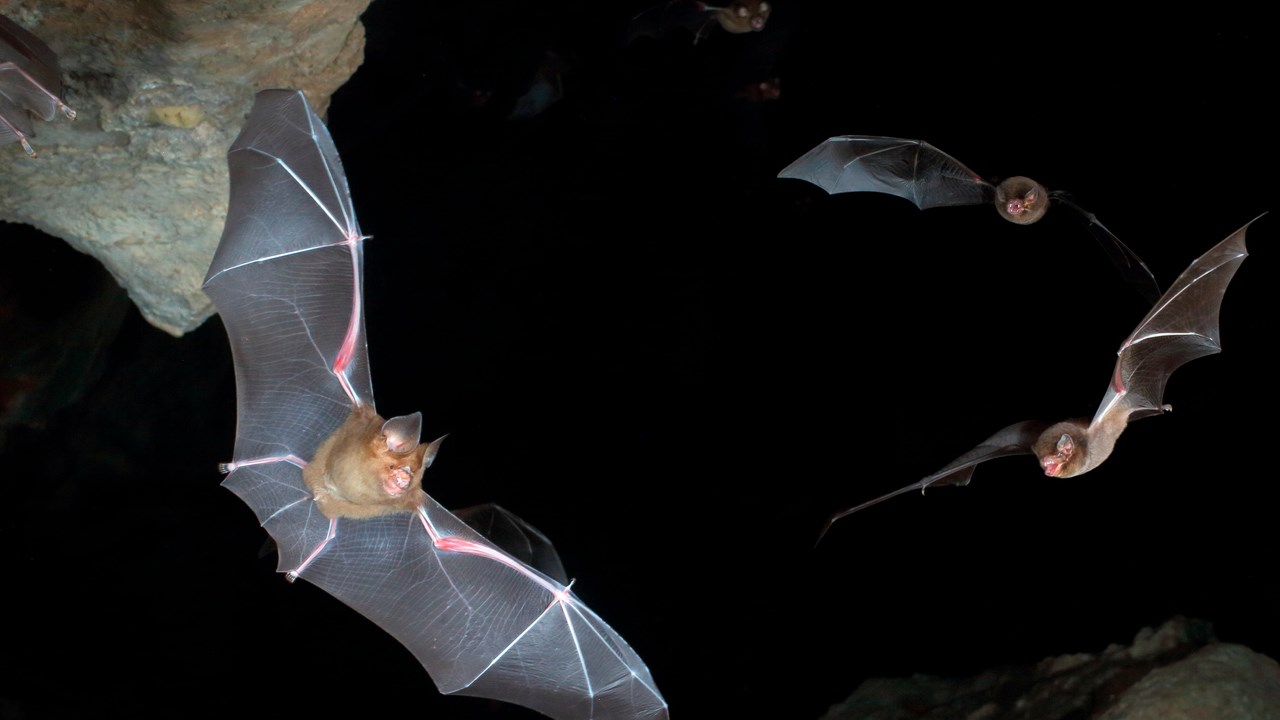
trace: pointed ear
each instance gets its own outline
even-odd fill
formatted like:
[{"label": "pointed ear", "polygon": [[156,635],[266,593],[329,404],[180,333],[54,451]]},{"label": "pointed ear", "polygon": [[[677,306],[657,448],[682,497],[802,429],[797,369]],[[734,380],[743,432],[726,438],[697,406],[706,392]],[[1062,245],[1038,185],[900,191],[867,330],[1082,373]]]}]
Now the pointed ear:
[{"label": "pointed ear", "polygon": [[382,427],[382,433],[386,437],[387,449],[392,452],[400,454],[408,453],[416,448],[419,443],[422,424],[422,416],[419,411],[411,415],[394,417],[386,421]]},{"label": "pointed ear", "polygon": [[446,434],[432,442],[426,449],[423,459],[424,470],[431,465],[443,441],[448,435]]},{"label": "pointed ear", "polygon": [[1074,451],[1074,441],[1070,435],[1063,433],[1057,442],[1056,449],[1058,453],[1069,454]]},{"label": "pointed ear", "polygon": [[1026,203],[1030,204],[1038,201],[1039,197],[1038,189],[1033,187],[1024,195],[1024,199]]}]

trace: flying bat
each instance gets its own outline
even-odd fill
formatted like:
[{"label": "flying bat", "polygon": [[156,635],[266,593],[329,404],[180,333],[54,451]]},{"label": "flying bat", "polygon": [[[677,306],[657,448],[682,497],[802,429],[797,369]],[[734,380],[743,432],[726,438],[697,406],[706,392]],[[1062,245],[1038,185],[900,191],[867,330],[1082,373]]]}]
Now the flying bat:
[{"label": "flying bat", "polygon": [[1154,303],[1161,294],[1154,276],[1144,262],[1090,213],[1079,207],[1063,192],[1050,192],[1041,184],[1027,177],[1013,176],[993,185],[952,157],[924,141],[877,136],[845,135],[829,138],[784,168],[777,177],[806,180],[831,194],[851,192],[876,192],[899,196],[911,201],[920,209],[949,206],[993,204],[1002,218],[1017,224],[1033,224],[1045,216],[1051,200],[1072,208],[1086,221],[1091,232],[1125,279],[1139,291],[1148,302]]},{"label": "flying bat", "polygon": [[77,114],[61,100],[62,84],[57,57],[45,43],[31,33],[0,14],[0,143],[17,141],[29,157],[35,157],[36,153],[27,138],[35,135],[32,124],[32,115],[51,122],[59,111],[71,120]]},{"label": "flying bat", "polygon": [[363,322],[363,241],[339,156],[329,133],[299,91],[269,90],[258,93],[247,123],[229,150],[230,200],[224,232],[203,286],[222,316],[231,343],[237,383],[237,427],[233,460],[223,466],[225,486],[247,503],[278,546],[278,571],[313,583],[373,621],[405,645],[428,671],[440,691],[498,699],[528,707],[555,718],[667,718],[667,707],[644,663],[628,644],[562,582],[558,558],[545,558],[548,542],[508,513],[467,513],[477,526],[512,529],[535,568],[493,543],[422,491],[422,478],[442,442],[420,443],[422,413],[385,419],[375,411]]},{"label": "flying bat", "polygon": [[734,35],[762,31],[765,27],[772,9],[768,0],[732,0],[725,5],[719,6],[696,0],[670,0],[641,12],[632,18],[628,30],[628,43],[641,36],[660,38],[679,28],[693,33],[695,45],[717,26]]},{"label": "flying bat", "polygon": [[1051,424],[1028,420],[1005,427],[939,471],[905,487],[835,514],[824,527],[819,540],[836,520],[906,492],[935,486],[968,484],[977,464],[1009,455],[1035,454],[1044,473],[1051,477],[1073,477],[1090,471],[1110,457],[1117,439],[1131,421],[1172,410],[1162,399],[1167,379],[1177,368],[1194,359],[1220,352],[1219,313],[1227,285],[1247,255],[1245,237],[1249,222],[1196,260],[1185,270],[1120,346],[1117,360],[1101,403],[1091,421],[1073,419]]}]

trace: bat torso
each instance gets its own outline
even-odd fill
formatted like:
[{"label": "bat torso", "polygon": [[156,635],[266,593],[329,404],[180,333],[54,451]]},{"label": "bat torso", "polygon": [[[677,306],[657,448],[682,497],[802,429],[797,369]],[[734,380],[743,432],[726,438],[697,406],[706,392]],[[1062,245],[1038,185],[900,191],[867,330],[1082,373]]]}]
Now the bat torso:
[{"label": "bat torso", "polygon": [[435,445],[416,443],[411,449],[399,451],[392,449],[383,428],[388,423],[369,406],[356,407],[347,420],[324,441],[304,471],[303,478],[325,516],[363,518],[392,513],[414,511],[422,502],[421,480],[429,461],[425,460],[426,452]]}]

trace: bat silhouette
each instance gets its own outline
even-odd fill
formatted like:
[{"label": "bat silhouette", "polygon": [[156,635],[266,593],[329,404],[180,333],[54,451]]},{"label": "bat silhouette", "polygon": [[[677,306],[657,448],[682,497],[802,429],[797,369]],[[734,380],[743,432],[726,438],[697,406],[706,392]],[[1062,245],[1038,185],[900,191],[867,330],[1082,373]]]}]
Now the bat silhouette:
[{"label": "bat silhouette", "polygon": [[1009,177],[995,186],[947,154],[924,141],[876,136],[846,135],[832,137],[815,147],[782,170],[777,177],[806,180],[831,194],[851,192],[877,192],[899,196],[909,200],[922,210],[936,207],[993,204],[1001,216],[1011,222],[1024,225],[1035,223],[1046,214],[1051,200],[1071,208],[1085,221],[1091,233],[1127,282],[1140,292],[1148,302],[1155,303],[1161,294],[1154,276],[1144,262],[1090,213],[1079,207],[1063,192],[1050,192],[1036,181],[1022,176]]},{"label": "bat silhouette", "polygon": [[909,491],[935,486],[968,484],[977,465],[991,459],[1028,453],[1036,455],[1045,474],[1052,477],[1074,477],[1097,467],[1109,457],[1118,438],[1129,422],[1173,409],[1161,402],[1167,379],[1177,368],[1194,359],[1220,352],[1219,322],[1220,306],[1228,284],[1246,256],[1245,237],[1249,222],[1196,260],[1183,272],[1119,348],[1117,361],[1100,406],[1091,421],[1073,419],[1051,424],[1028,420],[1005,427],[939,471],[909,485],[833,515],[821,531],[820,540],[833,523],[843,517]]},{"label": "bat silhouette", "polygon": [[[374,409],[363,322],[362,242],[341,162],[329,133],[299,91],[260,91],[244,128],[228,152],[231,191],[225,230],[203,286],[222,316],[231,343],[237,382],[238,419],[233,461],[224,465],[225,485],[249,505],[278,546],[278,569],[291,580],[301,577],[327,591],[392,634],[417,657],[442,692],[493,698],[526,706],[555,718],[667,718],[667,706],[640,657],[561,581],[518,560],[439,505],[421,490],[421,479],[441,443],[420,443],[421,413],[384,420]],[[557,573],[552,564],[537,559],[550,545],[534,530],[528,558]],[[509,512],[491,513],[472,522],[511,526]],[[515,520],[516,537],[531,538],[527,525]]]},{"label": "bat silhouette", "polygon": [[632,18],[629,25],[627,43],[643,36],[662,38],[675,30],[687,30],[693,34],[695,44],[705,37],[718,25],[726,31],[735,34],[741,34],[762,31],[765,27],[772,9],[768,0],[732,0],[721,7],[696,0],[669,0],[641,12]]},{"label": "bat silhouette", "polygon": [[31,119],[32,115],[51,122],[60,110],[68,119],[75,119],[76,113],[59,98],[62,90],[61,75],[56,56],[45,43],[31,33],[0,14],[0,143],[17,141],[30,158],[37,154],[26,138],[35,136]]}]

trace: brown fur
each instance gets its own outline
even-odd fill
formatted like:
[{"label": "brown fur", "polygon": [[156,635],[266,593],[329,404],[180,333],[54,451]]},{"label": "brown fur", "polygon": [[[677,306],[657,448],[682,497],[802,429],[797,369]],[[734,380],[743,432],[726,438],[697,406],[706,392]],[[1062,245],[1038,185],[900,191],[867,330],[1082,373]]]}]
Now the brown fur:
[{"label": "brown fur", "polygon": [[1057,444],[1062,435],[1070,435],[1074,444],[1074,450],[1069,460],[1063,466],[1063,470],[1056,476],[1061,478],[1070,477],[1083,473],[1092,466],[1087,461],[1089,454],[1088,422],[1083,420],[1067,420],[1056,423],[1045,430],[1032,446],[1032,450],[1038,461],[1057,453]]},{"label": "brown fur", "polygon": [[[1019,176],[1015,176],[1007,179],[1000,183],[996,192],[996,207],[1001,216],[1011,222],[1025,225],[1034,223],[1043,217],[1048,208],[1050,199],[1046,188],[1030,178]],[[1010,199],[1026,196],[1030,191],[1035,191],[1036,197],[1027,210],[1016,216],[1009,214],[1005,206]]]},{"label": "brown fur", "polygon": [[736,0],[727,6],[720,9],[716,17],[721,26],[728,32],[738,34],[762,30],[767,22],[768,17],[771,10],[769,3],[762,0]]},{"label": "brown fur", "polygon": [[[426,468],[432,460],[439,441],[429,444],[420,443],[400,454],[387,448],[387,439],[382,430],[385,420],[369,406],[356,407],[347,420],[324,441],[302,475],[321,511],[328,517],[366,518],[386,514],[413,511],[423,500],[421,481]],[[410,483],[399,496],[392,496],[383,488],[383,478],[402,467],[413,476]]]}]

